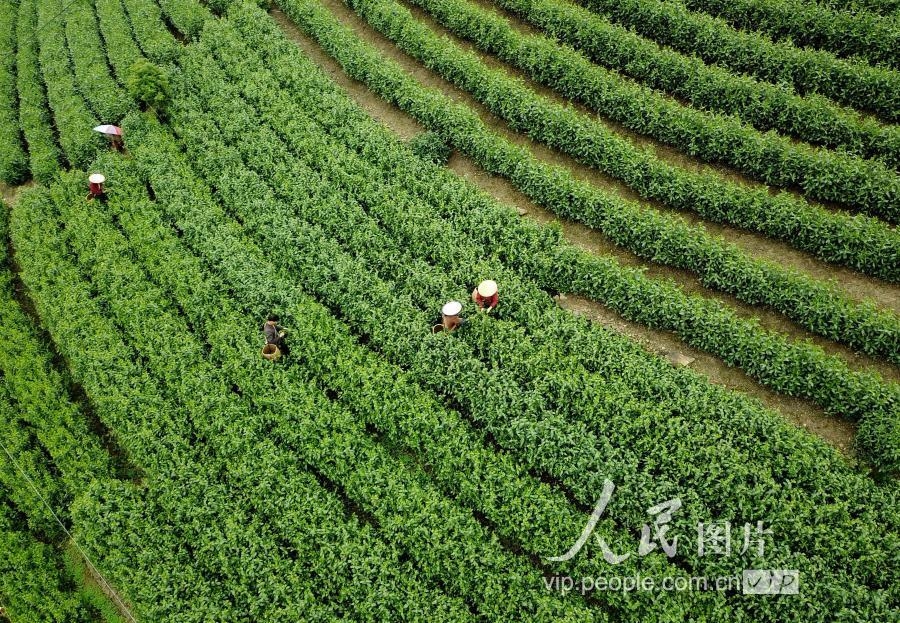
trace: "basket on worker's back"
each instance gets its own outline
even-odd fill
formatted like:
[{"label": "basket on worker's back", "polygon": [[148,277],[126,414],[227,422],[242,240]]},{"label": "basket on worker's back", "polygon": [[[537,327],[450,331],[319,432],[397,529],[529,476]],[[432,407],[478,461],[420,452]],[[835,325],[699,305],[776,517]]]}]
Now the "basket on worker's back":
[{"label": "basket on worker's back", "polygon": [[264,358],[270,361],[277,361],[281,356],[281,352],[277,345],[269,343],[264,346],[261,353]]}]

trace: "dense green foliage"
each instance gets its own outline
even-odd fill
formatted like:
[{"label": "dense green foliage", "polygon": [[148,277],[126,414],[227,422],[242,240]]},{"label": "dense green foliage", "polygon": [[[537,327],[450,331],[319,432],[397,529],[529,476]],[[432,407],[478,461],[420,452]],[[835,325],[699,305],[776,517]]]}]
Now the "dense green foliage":
[{"label": "dense green foliage", "polygon": [[[458,53],[448,56],[444,42],[436,42],[429,57],[443,63],[444,75],[470,90],[496,114],[506,119],[512,126],[624,181],[641,194],[679,209],[696,211],[706,218],[732,223],[784,240],[825,260],[848,264],[862,271],[893,281],[900,280],[900,243],[893,231],[874,219],[836,214],[809,205],[785,193],[773,197],[765,188],[749,189],[745,186],[726,182],[716,175],[700,174],[666,164],[582,115],[546,101],[470,57]],[[691,270],[703,265],[704,259],[692,255],[689,261],[674,264]],[[666,237],[679,227],[675,220],[666,217]],[[466,125],[481,124],[476,115],[467,112]],[[645,220],[650,217],[633,209],[633,218]],[[388,15],[403,24],[408,23],[401,15]],[[582,211],[576,220],[592,219],[590,215]],[[672,261],[653,253],[655,261]],[[629,246],[622,238],[612,235],[617,242]],[[621,200],[608,199],[608,203],[623,204]],[[699,245],[708,248],[709,241]]]},{"label": "dense green foliage", "polygon": [[791,0],[683,0],[685,6],[723,18],[738,29],[764,32],[777,40],[786,39],[798,46],[826,49],[840,56],[856,56],[875,64],[881,64],[900,70],[900,22],[896,17],[886,17],[863,11],[837,11],[813,4],[800,4]]},{"label": "dense green foliage", "polygon": [[835,106],[823,97],[813,94],[801,98],[785,85],[772,85],[744,75],[735,75],[715,65],[708,65],[694,56],[680,53],[660,45],[577,5],[557,0],[496,0],[497,4],[544,30],[551,36],[581,51],[595,62],[623,73],[651,87],[665,91],[685,100],[697,108],[732,114],[763,131],[773,129],[811,143],[840,148],[866,157],[879,157],[896,168],[900,163],[900,128],[881,124],[852,111]]},{"label": "dense green foliage", "polygon": [[[482,395],[485,379],[478,368],[471,369],[475,362],[464,357],[463,350],[452,346],[452,342],[433,342],[435,348],[452,348],[452,359],[442,359],[441,362],[454,361],[459,362],[439,378],[432,378],[445,368],[444,364],[418,358],[410,359],[407,349],[420,348],[425,344],[420,337],[418,344],[408,344],[414,336],[428,334],[420,330],[410,332],[411,317],[408,312],[403,312],[403,304],[391,304],[398,296],[404,299],[415,291],[405,287],[398,291],[399,281],[394,287],[378,286],[378,281],[368,277],[363,278],[367,271],[360,264],[335,274],[327,267],[335,261],[332,257],[337,251],[335,247],[314,230],[291,225],[286,213],[277,206],[289,203],[276,203],[266,198],[270,192],[279,192],[294,198],[290,203],[296,209],[301,208],[301,197],[308,201],[310,208],[323,205],[324,196],[309,196],[309,187],[295,168],[291,179],[295,180],[296,194],[286,187],[273,187],[267,191],[260,184],[260,178],[244,170],[248,166],[261,167],[272,176],[272,162],[283,162],[283,154],[274,160],[260,149],[268,149],[279,143],[267,136],[255,142],[236,121],[219,115],[225,114],[223,109],[214,114],[214,118],[220,118],[228,127],[235,145],[240,145],[254,159],[241,162],[240,156],[237,160],[202,136],[208,136],[210,121],[205,122],[196,113],[181,124],[177,119],[182,112],[175,111],[176,125],[188,133],[183,146],[193,150],[189,155],[206,172],[231,210],[237,210],[240,219],[250,232],[258,232],[257,237],[263,248],[271,250],[271,257],[283,264],[285,268],[292,267],[292,274],[300,276],[315,289],[317,295],[337,302],[345,314],[354,319],[354,325],[365,331],[386,354],[395,353],[398,360],[407,362],[415,369],[420,380],[434,386],[449,389],[465,387],[467,383],[473,383],[472,393],[459,404],[471,405],[473,413],[483,420],[492,416],[475,406],[483,402]],[[226,244],[228,228],[208,229],[210,221],[206,215],[211,205],[209,198],[195,195],[180,202],[181,209],[189,209],[177,216],[179,229],[183,231],[191,244],[207,249],[217,258],[216,263],[219,268],[228,267],[221,273],[228,278],[232,287],[240,287],[242,292],[252,288],[255,280],[246,278],[252,274],[266,274],[267,271],[239,267],[241,253],[230,243]],[[348,221],[349,213],[343,211],[336,213],[319,207],[302,214],[322,220],[323,227],[329,221],[333,223],[331,231],[361,232],[356,244],[352,242],[352,235],[345,244],[359,245],[351,247],[355,253],[363,253],[366,247],[373,250],[366,256],[371,263],[381,254],[378,250],[383,248],[381,242],[374,244],[369,232],[362,236],[359,220]],[[162,136],[157,131],[149,142],[141,136],[143,131],[138,126],[129,126],[130,147],[139,159],[150,158],[161,163],[166,162],[170,164],[179,161],[178,147],[171,145],[160,154]],[[191,184],[188,176],[181,183],[163,173],[160,167],[159,183],[153,187],[159,197],[161,192],[174,193],[173,185],[177,187],[181,184],[186,188]],[[385,262],[393,260],[392,274],[397,276],[409,274],[403,267],[405,261],[389,249],[384,249]],[[528,300],[527,296],[521,299],[511,293],[509,317],[523,318],[531,316],[519,309],[519,305]],[[205,81],[214,73],[207,64],[199,68],[192,75],[192,84],[201,84],[201,75]],[[249,85],[247,93],[256,93],[265,101],[271,101],[271,81],[260,75],[261,83],[269,85],[269,89],[264,92]],[[221,103],[216,106],[223,106],[236,112],[234,94],[220,93]],[[248,66],[235,66],[235,75],[246,76],[258,75]],[[442,298],[438,295],[427,295],[429,305],[416,305],[420,309],[433,309],[434,304]],[[466,342],[475,345],[481,339],[489,338],[489,334],[479,332]],[[427,322],[429,313],[418,312],[416,325],[420,327]],[[223,32],[218,30],[209,38],[218,45],[224,39]],[[267,229],[263,224],[273,220],[282,226],[276,230]],[[241,50],[230,62],[241,62],[246,56],[246,50]],[[206,100],[202,115],[219,109],[209,107],[211,100]],[[351,302],[357,298],[371,302],[359,308]],[[503,341],[505,349],[521,341],[522,336],[517,334],[515,342]],[[396,209],[408,216],[409,204],[402,204]],[[305,74],[293,65],[284,65],[285,73],[295,70]],[[300,126],[293,125],[284,136],[294,135]],[[815,460],[810,465],[812,472],[821,472]],[[343,166],[335,163],[335,173],[348,170]],[[385,221],[386,214],[378,207],[379,220]],[[525,435],[529,444],[541,436]],[[520,365],[534,365],[538,359],[532,358]],[[461,371],[472,369],[462,378],[455,378]],[[232,232],[239,232],[242,228],[235,224],[230,227]],[[308,154],[310,149],[298,149],[297,154]],[[564,468],[565,462],[556,463],[556,470]],[[366,205],[373,210],[375,205],[366,198]],[[516,362],[515,356],[511,359],[507,356],[502,359],[507,362]],[[416,284],[421,289],[426,283],[417,279]],[[313,144],[322,146],[321,139],[314,139]],[[522,418],[517,418],[518,427],[525,424]],[[292,241],[288,244],[279,244],[278,240]],[[397,329],[403,332],[403,337],[398,339]],[[355,227],[347,228],[348,222],[356,223]],[[325,204],[337,210],[338,204]],[[559,440],[557,433],[547,437]],[[216,85],[213,92],[218,92],[222,85]],[[267,55],[267,63],[272,64],[272,57]],[[387,193],[394,201],[397,194]],[[281,174],[275,174],[274,180],[281,178]],[[334,187],[334,181],[324,187]],[[432,234],[430,229],[428,234],[421,232],[426,237]],[[420,264],[416,266],[420,271],[424,266]],[[274,283],[270,277],[266,285]],[[545,411],[542,415],[546,422],[547,415]],[[420,216],[414,220],[420,224]],[[297,119],[296,111],[291,118]],[[646,430],[641,429],[641,434],[646,434]],[[547,446],[546,451],[550,450],[552,444]],[[231,167],[227,162],[235,162]],[[383,143],[380,149],[385,152]],[[461,266],[460,272],[467,269]],[[277,127],[286,127],[283,123]],[[309,259],[301,260],[306,255]]]},{"label": "dense green foliage", "polygon": [[193,39],[199,34],[204,22],[208,18],[209,13],[206,9],[201,7],[197,0],[159,0],[159,4],[164,14],[179,32],[189,39]]},{"label": "dense green foliage", "polygon": [[[405,142],[369,115],[253,1],[97,0],[56,23],[47,20],[54,0],[41,3],[40,49],[18,46],[16,84],[37,94],[19,120],[44,114],[72,161],[79,125],[131,87],[150,113],[125,106],[125,153],[84,147],[83,164],[19,194],[12,212],[11,246],[0,249],[0,436],[19,464],[0,457],[0,600],[14,621],[115,621],[115,608],[96,590],[84,591],[84,568],[42,500],[46,500],[140,621],[384,622],[704,620],[774,623],[794,619],[891,622],[900,600],[900,489],[872,477],[900,472],[900,387],[737,314],[730,307],[566,242],[558,227],[524,219],[447,168],[452,148],[560,215],[579,218],[648,259],[694,270],[705,283],[790,315],[822,334],[895,362],[900,356],[897,316],[845,298],[839,288],[755,259],[717,237],[637,203],[615,199],[490,132],[471,109],[423,86],[341,24],[316,0],[282,0],[284,10],[363,86],[411,114],[427,130]],[[858,422],[857,457],[852,460],[761,404],[648,352],[632,340],[559,307],[558,292],[581,294],[632,320],[674,333],[779,392],[816,401],[830,414]],[[607,478],[617,483],[615,493],[594,533],[615,551],[632,553],[613,572],[656,579],[731,576],[759,567],[802,570],[800,596],[768,599],[720,591],[566,593],[546,587],[548,576],[595,576],[611,569],[594,541],[569,562],[550,562],[577,538]],[[736,194],[725,198],[734,219],[749,206],[779,222],[836,259],[898,277],[895,232],[873,219],[809,212]],[[764,555],[705,556],[694,547],[698,523],[724,519],[770,527]],[[650,506],[675,497],[683,502],[670,527],[681,539],[676,556],[634,554]],[[537,98],[504,103],[506,83],[463,64],[460,76],[508,109],[528,105],[520,130],[541,122],[576,146],[583,134],[553,123]],[[289,353],[275,364],[260,358],[262,318],[275,311],[288,329]],[[490,314],[477,314],[468,293],[485,276],[501,283],[500,305]],[[431,333],[442,303],[461,300],[466,324],[456,332]],[[388,1],[358,0],[395,18],[409,41],[420,35]],[[87,170],[107,175],[105,199],[85,200]],[[81,100],[88,57],[107,88]],[[456,1],[420,0],[420,5],[478,17]],[[34,31],[34,6],[23,0],[16,30]],[[497,24],[480,18],[472,37],[505,37]],[[716,194],[684,182],[683,205]],[[150,67],[153,79],[130,85],[134,64]],[[642,159],[622,164],[661,185]],[[6,206],[0,206],[0,240],[6,241]],[[611,149],[608,162],[638,156]],[[53,116],[40,99],[46,83]]]},{"label": "dense green foliage", "polygon": [[[56,188],[53,203],[41,198],[25,208],[41,207],[45,216],[56,208],[81,217],[66,235],[84,269],[92,265],[92,277],[112,318],[105,318],[76,267],[64,258],[63,239],[48,239],[31,209],[16,210],[15,240],[35,260],[22,268],[56,341],[64,346],[92,401],[102,407],[101,414],[119,419],[123,428],[136,430],[124,437],[148,469],[141,491],[122,485],[95,486],[74,510],[80,538],[105,557],[105,566],[140,607],[137,614],[156,620],[228,620],[240,613],[268,621],[295,621],[301,611],[314,620],[337,620],[312,594],[312,586],[323,597],[353,608],[381,613],[420,607],[436,620],[458,620],[459,607],[429,590],[412,567],[378,540],[371,530],[347,512],[342,501],[297,466],[297,449],[318,447],[316,443],[295,444],[297,430],[295,408],[302,414],[328,413],[323,398],[316,405],[300,384],[287,394],[281,391],[288,371],[273,368],[257,357],[256,326],[228,327],[220,335],[223,357],[241,351],[245,365],[224,366],[232,374],[241,370],[240,385],[259,402],[254,417],[248,413],[250,401],[233,393],[220,372],[200,354],[201,344],[165,297],[145,280],[124,252],[120,234],[90,215],[79,195],[78,177],[70,177],[67,187]],[[221,557],[222,538],[242,544],[259,563],[240,570],[240,561]],[[391,602],[380,604],[383,592],[370,594],[372,586],[391,587]],[[209,307],[197,310],[209,318],[224,310]],[[69,279],[60,284],[46,271],[50,268]],[[146,370],[134,359],[132,347],[139,348]],[[133,531],[116,530],[126,516]],[[259,597],[268,592],[285,596],[275,601]],[[126,200],[140,207],[133,189]],[[113,321],[121,322],[126,334],[115,331]],[[301,526],[316,526],[314,531],[297,531]],[[181,555],[166,552],[174,545]]]},{"label": "dense green foliage", "polygon": [[22,519],[11,506],[4,489],[0,489],[0,600],[5,610],[6,616],[12,623],[46,621],[73,623],[87,623],[95,620],[75,592],[72,580],[65,572],[60,552],[52,546],[39,541],[26,529],[21,526]]},{"label": "dense green foliage", "polygon": [[0,183],[15,184],[23,181],[28,172],[27,159],[23,148],[19,123],[16,83],[16,33],[17,5],[10,0],[1,0],[0,5]]},{"label": "dense green foliage", "polygon": [[121,0],[127,11],[136,41],[148,59],[159,64],[170,62],[180,54],[180,45],[170,32],[166,28],[163,22],[160,7],[154,2],[148,2],[144,0]]},{"label": "dense green foliage", "polygon": [[20,0],[16,30],[17,51],[16,60],[16,79],[19,101],[19,123],[28,149],[29,165],[33,179],[48,184],[59,170],[59,163],[61,155],[57,146],[38,61],[38,46],[35,38],[36,18],[34,0]]},{"label": "dense green foliage", "polygon": [[[442,133],[449,142],[470,155],[487,170],[507,177],[527,195],[561,215],[581,221],[601,230],[618,244],[640,256],[697,273],[705,285],[734,294],[746,302],[768,304],[815,332],[896,361],[900,355],[897,317],[873,307],[851,303],[823,284],[807,277],[786,271],[775,265],[750,258],[736,247],[709,235],[703,229],[689,226],[679,218],[657,212],[600,191],[589,184],[575,180],[566,169],[548,166],[534,158],[528,151],[488,131],[475,113],[454,103],[444,95],[423,87],[418,81],[401,73],[395,66],[379,70],[377,84],[370,76],[366,82],[383,97],[399,104],[428,127]],[[511,115],[518,115],[525,130],[563,147],[578,142],[578,134],[561,129],[559,107],[543,112],[535,106],[509,97],[506,89],[497,94],[484,97],[484,101],[495,103]],[[471,75],[459,73],[473,89],[488,84],[484,73]],[[295,19],[310,3],[285,2],[284,6]],[[391,19],[388,14],[374,9],[370,19]],[[865,332],[858,335],[847,321],[854,316],[860,320],[852,323]],[[644,171],[640,164],[626,162],[622,166]],[[394,12],[408,27],[407,13]],[[880,329],[869,333],[873,321]],[[353,53],[365,54],[358,45]]]},{"label": "dense green foliage", "polygon": [[145,59],[139,59],[133,63],[129,70],[127,80],[127,87],[132,95],[145,109],[154,111],[163,114],[167,109],[171,95],[167,76],[162,69]]},{"label": "dense green foliage", "polygon": [[56,129],[62,149],[69,164],[75,167],[86,167],[102,143],[102,138],[91,129],[99,123],[99,119],[90,112],[77,86],[72,72],[63,23],[57,19],[62,7],[62,0],[35,0],[37,8],[37,28],[36,33],[40,51],[39,55],[40,65],[49,106],[53,113]]},{"label": "dense green foliage", "polygon": [[128,76],[128,72],[135,62],[142,59],[142,54],[133,37],[121,0],[96,0],[96,8],[99,24],[105,43],[105,48],[110,64],[119,83],[125,86]]},{"label": "dense green foliage", "polygon": [[105,123],[117,123],[133,105],[124,90],[119,86],[111,75],[104,46],[92,4],[84,2],[75,2],[64,11],[66,40],[77,86],[98,119]]},{"label": "dense green foliage", "polygon": [[825,52],[798,48],[787,42],[774,43],[766,37],[732,29],[723,20],[692,12],[681,3],[662,0],[578,0],[581,4],[646,37],[685,53],[694,55],[736,73],[745,73],[775,84],[789,84],[800,94],[817,93],[858,109],[873,111],[887,121],[896,122],[900,119],[900,72],[870,66],[866,63],[845,61]]},{"label": "dense green foliage", "polygon": [[[0,203],[0,336],[0,437],[4,448],[0,453],[0,600],[12,623],[36,621],[98,621],[90,607],[78,594],[76,579],[66,570],[60,548],[67,537],[56,519],[69,523],[68,507],[75,495],[96,479],[106,478],[110,473],[110,461],[95,436],[88,430],[84,414],[70,399],[61,376],[53,367],[50,355],[31,322],[13,296],[14,285],[7,249],[7,206]],[[56,515],[47,510],[48,503]]]},{"label": "dense green foliage", "polygon": [[443,165],[447,164],[452,151],[441,136],[435,132],[427,131],[419,134],[412,139],[409,144],[411,150],[424,160],[439,165]]},{"label": "dense green foliage", "polygon": [[830,7],[837,10],[859,11],[860,10],[869,11],[887,16],[896,16],[898,9],[900,9],[900,0],[801,0],[804,6],[808,3],[813,5]]}]

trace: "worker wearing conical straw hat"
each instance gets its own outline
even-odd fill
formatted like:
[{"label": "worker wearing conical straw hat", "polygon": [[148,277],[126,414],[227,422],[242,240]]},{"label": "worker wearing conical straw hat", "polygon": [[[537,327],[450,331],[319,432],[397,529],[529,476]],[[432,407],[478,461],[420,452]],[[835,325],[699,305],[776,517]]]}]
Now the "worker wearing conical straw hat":
[{"label": "worker wearing conical straw hat", "polygon": [[463,322],[460,316],[462,305],[459,301],[452,300],[443,305],[441,312],[441,322],[440,326],[443,331],[455,331]]},{"label": "worker wearing conical straw hat", "polygon": [[88,178],[89,184],[89,190],[88,199],[103,198],[105,194],[103,186],[105,182],[105,176],[99,173],[91,173]]},{"label": "worker wearing conical straw hat", "polygon": [[472,291],[472,300],[478,306],[480,311],[491,311],[496,307],[499,301],[498,294],[498,287],[496,282],[492,280],[484,280]]}]

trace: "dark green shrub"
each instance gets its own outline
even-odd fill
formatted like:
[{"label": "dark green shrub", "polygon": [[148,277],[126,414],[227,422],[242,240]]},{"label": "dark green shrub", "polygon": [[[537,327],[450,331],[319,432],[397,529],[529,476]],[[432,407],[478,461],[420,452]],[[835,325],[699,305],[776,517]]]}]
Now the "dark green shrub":
[{"label": "dark green shrub", "polygon": [[452,152],[451,148],[438,133],[431,131],[427,131],[419,134],[409,142],[409,146],[415,154],[424,160],[431,162],[438,165],[446,165]]}]

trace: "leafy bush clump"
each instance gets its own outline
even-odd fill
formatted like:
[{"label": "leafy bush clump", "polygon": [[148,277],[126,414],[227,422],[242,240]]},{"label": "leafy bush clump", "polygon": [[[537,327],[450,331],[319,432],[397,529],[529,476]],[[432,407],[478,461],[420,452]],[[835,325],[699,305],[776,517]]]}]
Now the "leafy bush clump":
[{"label": "leafy bush clump", "polygon": [[156,65],[145,59],[140,59],[131,66],[127,82],[128,89],[131,94],[142,106],[145,111],[149,109],[161,114],[165,112],[171,96],[171,92],[168,80],[163,70]]},{"label": "leafy bush clump", "polygon": [[441,166],[446,165],[452,152],[451,148],[437,132],[427,131],[417,135],[409,142],[409,146],[416,155],[425,160]]}]

